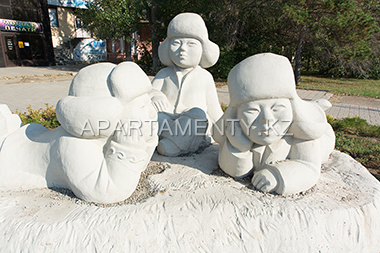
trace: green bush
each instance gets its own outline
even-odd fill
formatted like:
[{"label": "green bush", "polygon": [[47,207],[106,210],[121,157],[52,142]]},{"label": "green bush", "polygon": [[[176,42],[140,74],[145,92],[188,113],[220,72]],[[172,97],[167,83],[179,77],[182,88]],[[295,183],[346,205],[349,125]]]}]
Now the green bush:
[{"label": "green bush", "polygon": [[207,70],[212,74],[215,79],[227,79],[228,75],[230,71],[239,61],[238,53],[237,51],[229,50],[225,48],[221,48],[220,55],[218,62],[212,67]]},{"label": "green bush", "polygon": [[31,123],[37,123],[42,125],[47,128],[52,129],[56,128],[56,127],[60,126],[60,124],[57,119],[56,114],[56,109],[52,107],[54,106],[49,106],[48,104],[44,104],[46,105],[46,109],[42,109],[42,108],[34,110],[30,104],[28,107],[28,111],[27,112],[23,112],[16,110],[15,114],[18,114],[24,126],[25,125]]}]

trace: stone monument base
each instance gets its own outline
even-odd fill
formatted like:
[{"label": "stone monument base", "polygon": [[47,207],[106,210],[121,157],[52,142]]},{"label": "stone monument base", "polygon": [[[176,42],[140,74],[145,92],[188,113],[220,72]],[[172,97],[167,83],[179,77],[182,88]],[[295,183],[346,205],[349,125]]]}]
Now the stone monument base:
[{"label": "stone monument base", "polygon": [[148,178],[149,186],[158,194],[139,203],[102,206],[86,203],[72,197],[47,189],[0,193],[0,252],[184,252],[355,252],[378,253],[380,249],[380,184],[364,167],[347,155],[334,150],[328,163],[323,165],[321,177],[317,185],[306,192],[287,197],[262,193],[249,188],[250,179],[236,181],[222,173],[217,164],[218,145],[212,145],[199,154],[183,157],[169,158],[154,154],[150,166],[170,163],[162,173],[153,175]]}]

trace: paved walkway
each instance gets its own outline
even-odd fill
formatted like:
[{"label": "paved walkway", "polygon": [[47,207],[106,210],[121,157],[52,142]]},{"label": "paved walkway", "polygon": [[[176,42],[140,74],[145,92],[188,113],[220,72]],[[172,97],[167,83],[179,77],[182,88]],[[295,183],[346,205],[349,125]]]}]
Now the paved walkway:
[{"label": "paved walkway", "polygon": [[[359,117],[367,120],[368,124],[380,125],[380,107],[376,108],[367,106],[360,105],[361,103],[357,105],[351,104],[346,104],[332,103],[332,107],[326,111],[326,114],[329,114],[336,118],[341,119],[348,117]],[[309,90],[301,89],[297,89],[297,93],[302,99],[309,100],[323,99],[330,100],[334,95],[326,91]],[[227,86],[223,86],[218,88],[218,94],[220,102],[229,105],[229,95]]]},{"label": "paved walkway", "polygon": [[1,79],[7,77],[13,78],[19,76],[23,76],[44,75],[61,74],[72,73],[76,73],[82,68],[88,65],[89,64],[80,64],[76,65],[69,65],[65,66],[61,65],[57,66],[49,66],[27,67],[16,67],[0,68],[0,77]]},{"label": "paved walkway", "polygon": [[[46,103],[54,107],[58,100],[67,95],[71,80],[66,81],[48,82],[5,84],[0,84],[0,104],[7,104],[12,111],[18,110],[22,111],[26,111],[29,104],[34,108],[45,108]],[[355,101],[351,101],[350,104],[333,103],[333,106],[326,112],[337,118],[353,117],[357,116],[366,120],[371,124],[380,125],[380,107],[363,106],[362,103],[355,104]],[[0,80],[6,77],[27,76],[39,75],[43,76],[57,74],[77,73],[80,69],[87,65],[75,65],[71,66],[36,67],[26,67],[0,68]],[[331,100],[333,94],[326,91],[306,90],[300,89],[296,91],[300,97],[306,100],[323,99]],[[220,102],[228,105],[229,101],[228,86],[217,87]]]}]

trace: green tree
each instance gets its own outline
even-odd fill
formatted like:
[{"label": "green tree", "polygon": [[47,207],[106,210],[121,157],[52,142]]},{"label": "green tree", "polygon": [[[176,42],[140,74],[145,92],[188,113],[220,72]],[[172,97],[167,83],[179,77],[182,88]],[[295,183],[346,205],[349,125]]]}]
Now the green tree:
[{"label": "green tree", "polygon": [[309,43],[308,48],[316,55],[308,57],[314,57],[319,63],[319,70],[324,73],[328,69],[337,68],[344,69],[344,66],[355,61],[361,61],[367,59],[372,53],[370,41],[378,30],[378,24],[370,11],[367,10],[356,1],[352,0],[320,0],[316,1],[302,0],[288,0],[284,2],[283,12],[290,18],[294,28],[298,34],[298,40],[295,46],[295,69],[296,83],[298,84],[300,80],[300,76],[302,55],[302,48],[305,43]]},{"label": "green tree", "polygon": [[[108,39],[123,38],[126,42],[130,42],[131,38],[131,34],[135,31],[140,18],[139,13],[140,8],[138,0],[92,0],[87,3],[87,9],[77,9],[75,13],[83,21],[83,28],[91,32],[94,37],[98,39]],[[131,48],[126,45],[126,52],[127,60],[131,60]]]}]

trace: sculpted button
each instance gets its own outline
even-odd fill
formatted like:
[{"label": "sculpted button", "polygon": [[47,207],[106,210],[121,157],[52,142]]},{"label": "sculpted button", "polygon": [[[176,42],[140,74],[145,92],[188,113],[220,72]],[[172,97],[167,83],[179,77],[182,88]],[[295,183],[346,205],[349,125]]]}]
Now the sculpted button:
[{"label": "sculpted button", "polygon": [[123,152],[118,152],[117,154],[117,158],[121,160],[124,160],[126,156],[125,155]]},{"label": "sculpted button", "polygon": [[116,151],[115,150],[113,147],[110,147],[109,151],[109,155],[113,155]]}]

